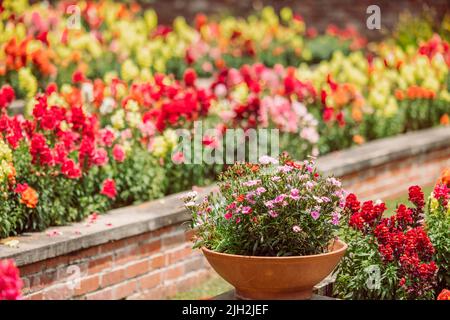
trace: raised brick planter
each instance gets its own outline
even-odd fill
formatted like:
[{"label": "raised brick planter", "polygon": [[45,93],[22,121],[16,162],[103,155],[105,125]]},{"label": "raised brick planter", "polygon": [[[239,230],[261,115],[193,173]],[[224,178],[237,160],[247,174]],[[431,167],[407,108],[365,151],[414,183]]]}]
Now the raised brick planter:
[{"label": "raised brick planter", "polygon": [[[0,245],[0,259],[13,258],[19,267],[24,281],[25,299],[159,299],[169,297],[200,283],[213,273],[199,251],[192,250],[189,240],[192,234],[183,223],[190,219],[184,210],[179,195],[173,195],[165,198],[140,205],[113,210],[90,224],[83,222],[53,229],[62,233],[28,233],[16,238],[20,242],[16,248]],[[327,155],[318,159],[319,168],[326,173],[340,177],[345,187],[363,198],[386,198],[405,191],[410,184],[415,183],[424,185],[434,183],[441,170],[450,165],[450,127],[431,129],[368,143],[359,147]],[[210,187],[200,193],[211,191]]]}]

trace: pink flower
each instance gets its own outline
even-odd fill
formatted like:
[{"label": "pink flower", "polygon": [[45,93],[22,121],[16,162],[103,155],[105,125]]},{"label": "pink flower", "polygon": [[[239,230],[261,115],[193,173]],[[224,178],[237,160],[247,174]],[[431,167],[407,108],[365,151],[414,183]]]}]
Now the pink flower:
[{"label": "pink flower", "polygon": [[319,210],[315,209],[316,210],[312,210],[310,214],[311,214],[311,217],[315,220],[316,220],[320,217],[320,213]]},{"label": "pink flower", "polygon": [[114,147],[112,152],[113,154],[114,159],[118,162],[123,162],[125,159],[125,152],[122,146],[118,144],[117,143]]},{"label": "pink flower", "polygon": [[21,290],[23,283],[20,277],[19,269],[15,265],[14,260],[0,260],[0,300],[17,300],[21,298]]},{"label": "pink flower", "polygon": [[100,135],[101,141],[103,145],[108,147],[112,146],[113,143],[115,139],[115,135],[114,134],[111,130],[107,129],[101,129],[99,133],[100,133]]},{"label": "pink flower", "polygon": [[175,153],[172,156],[172,161],[176,164],[180,164],[184,162],[185,161],[185,157],[183,153],[183,152],[180,151]]},{"label": "pink flower", "polygon": [[274,208],[274,202],[272,201],[267,201],[266,203],[265,201],[265,206],[270,209]]},{"label": "pink flower", "polygon": [[243,183],[243,185],[249,187],[254,186],[260,183],[262,181],[258,179],[254,180],[251,180]]},{"label": "pink flower", "polygon": [[278,160],[272,157],[265,155],[266,156],[261,156],[259,160],[260,163],[265,165],[268,164],[277,164],[278,162]]},{"label": "pink flower", "polygon": [[292,229],[293,229],[293,232],[297,233],[301,231],[301,229],[298,225],[294,225]]},{"label": "pink flower", "polygon": [[250,214],[252,212],[252,208],[248,206],[244,206],[246,207],[243,207],[241,211],[243,215],[244,214]]},{"label": "pink flower", "polygon": [[296,200],[300,199],[299,192],[299,190],[295,188],[291,190],[290,197],[291,199]]},{"label": "pink flower", "polygon": [[105,179],[103,182],[102,187],[101,194],[106,196],[110,198],[110,199],[114,199],[116,197],[117,193],[115,181],[112,179]]},{"label": "pink flower", "polygon": [[266,189],[263,187],[259,187],[256,189],[256,193],[259,195],[261,195],[261,194],[266,192]]},{"label": "pink flower", "polygon": [[232,218],[232,213],[228,211],[224,216],[226,220],[228,220]]},{"label": "pink flower", "polygon": [[269,215],[274,218],[278,216],[278,213],[277,212],[273,210],[269,210]]},{"label": "pink flower", "polygon": [[340,220],[340,218],[339,213],[335,212],[332,213],[332,218],[331,223],[334,225],[338,225]]},{"label": "pink flower", "polygon": [[108,162],[108,155],[106,150],[102,148],[95,150],[91,160],[93,164],[99,166],[103,166],[107,164]]},{"label": "pink flower", "polygon": [[282,203],[286,197],[286,195],[284,194],[280,194],[282,195],[278,195],[273,201],[275,203]]}]

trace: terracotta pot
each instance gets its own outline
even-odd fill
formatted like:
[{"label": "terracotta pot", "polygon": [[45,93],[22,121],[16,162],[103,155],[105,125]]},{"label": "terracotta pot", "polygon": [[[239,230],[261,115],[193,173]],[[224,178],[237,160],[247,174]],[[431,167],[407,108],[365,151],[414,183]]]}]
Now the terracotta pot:
[{"label": "terracotta pot", "polygon": [[209,263],[218,274],[235,287],[236,296],[238,299],[279,300],[311,299],[313,287],[329,275],[337,265],[347,249],[347,244],[340,240],[336,240],[331,245],[332,249],[330,252],[321,254],[304,256],[284,257],[272,257],[246,256],[220,253],[204,248],[202,250]]}]

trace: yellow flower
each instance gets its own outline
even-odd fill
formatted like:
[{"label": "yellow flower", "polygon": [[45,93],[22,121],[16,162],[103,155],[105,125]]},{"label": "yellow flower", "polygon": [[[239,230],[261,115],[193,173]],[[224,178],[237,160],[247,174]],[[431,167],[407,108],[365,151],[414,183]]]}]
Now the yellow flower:
[{"label": "yellow flower", "polygon": [[167,143],[163,136],[159,136],[154,138],[151,149],[154,156],[159,158],[160,157],[165,157],[165,156],[167,153],[168,149],[167,147]]},{"label": "yellow flower", "polygon": [[19,87],[25,94],[27,98],[31,99],[36,93],[38,88],[38,84],[36,79],[29,68],[21,68],[18,73]]},{"label": "yellow flower", "polygon": [[130,82],[136,78],[137,78],[139,74],[139,70],[132,60],[128,59],[122,64],[121,69],[121,76],[124,81]]},{"label": "yellow flower", "polygon": [[125,113],[123,109],[118,109],[111,117],[111,121],[112,125],[115,129],[119,130],[125,127]]}]

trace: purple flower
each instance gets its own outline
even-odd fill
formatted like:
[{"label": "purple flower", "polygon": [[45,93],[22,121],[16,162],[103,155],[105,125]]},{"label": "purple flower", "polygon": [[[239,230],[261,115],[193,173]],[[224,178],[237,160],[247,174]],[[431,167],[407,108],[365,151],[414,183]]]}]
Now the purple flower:
[{"label": "purple flower", "polygon": [[305,183],[305,187],[309,190],[312,190],[314,188],[315,184],[313,181],[308,181]]},{"label": "purple flower", "polygon": [[286,173],[290,172],[293,168],[291,166],[285,165],[284,166],[280,166],[278,167],[278,171],[280,171],[284,173]]},{"label": "purple flower", "polygon": [[243,185],[249,187],[254,186],[260,183],[262,181],[258,179],[256,180],[251,180],[243,183]]},{"label": "purple flower", "polygon": [[340,220],[340,216],[339,213],[335,212],[332,213],[332,218],[331,223],[334,225],[338,225]]},{"label": "purple flower", "polygon": [[262,195],[261,194],[266,192],[266,189],[263,187],[258,187],[256,190],[256,194],[258,195]]},{"label": "purple flower", "polygon": [[301,229],[298,225],[294,225],[292,229],[293,229],[293,232],[297,233],[301,231]]},{"label": "purple flower", "polygon": [[269,156],[265,155],[260,157],[259,162],[264,165],[269,164],[277,164],[278,162],[278,160]]},{"label": "purple flower", "polygon": [[272,181],[277,182],[281,180],[282,179],[278,176],[275,176],[271,178]]}]

